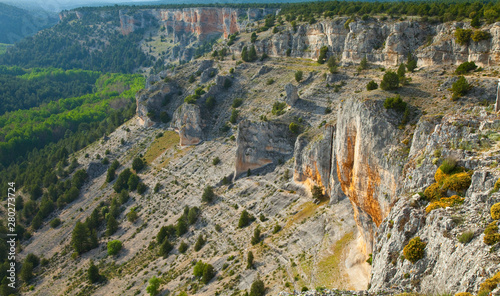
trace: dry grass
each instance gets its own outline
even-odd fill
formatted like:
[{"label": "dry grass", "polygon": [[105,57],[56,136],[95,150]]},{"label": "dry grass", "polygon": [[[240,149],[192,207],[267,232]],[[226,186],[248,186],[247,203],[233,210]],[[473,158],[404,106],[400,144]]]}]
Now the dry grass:
[{"label": "dry grass", "polygon": [[162,137],[156,138],[150,146],[148,150],[145,154],[145,159],[148,165],[150,164],[164,152],[179,143],[179,137],[177,133],[173,131],[165,131]]},{"label": "dry grass", "polygon": [[332,246],[330,250],[330,254],[318,262],[316,274],[317,276],[316,286],[323,286],[329,288],[339,287],[346,286],[348,283],[344,280],[342,264],[343,263],[344,251],[345,247],[353,240],[354,236],[353,231],[346,234]]}]

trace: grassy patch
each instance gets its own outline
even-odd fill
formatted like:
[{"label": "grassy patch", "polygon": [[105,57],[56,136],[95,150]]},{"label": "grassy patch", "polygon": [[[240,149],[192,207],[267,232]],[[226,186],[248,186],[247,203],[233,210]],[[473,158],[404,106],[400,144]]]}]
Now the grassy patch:
[{"label": "grassy patch", "polygon": [[329,288],[338,287],[338,285],[343,285],[347,286],[343,273],[342,262],[343,253],[346,246],[353,240],[354,236],[353,232],[351,232],[346,234],[331,247],[329,255],[323,258],[318,262],[316,274],[317,278],[315,286],[323,286]]},{"label": "grassy patch", "polygon": [[304,220],[313,215],[316,210],[319,206],[320,205],[317,205],[312,202],[307,202],[300,206],[301,207],[298,213],[297,213],[289,219],[285,227],[286,229],[295,223],[299,223]]},{"label": "grassy patch", "polygon": [[145,154],[145,159],[148,165],[150,164],[166,150],[171,148],[176,145],[179,141],[179,137],[177,133],[173,131],[165,131],[162,137],[155,139]]}]

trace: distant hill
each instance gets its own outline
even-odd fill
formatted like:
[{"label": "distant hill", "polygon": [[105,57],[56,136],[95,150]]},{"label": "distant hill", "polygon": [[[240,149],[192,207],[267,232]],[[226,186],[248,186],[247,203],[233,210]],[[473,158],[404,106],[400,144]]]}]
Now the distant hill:
[{"label": "distant hill", "polygon": [[58,19],[56,14],[43,11],[33,11],[27,10],[13,6],[4,3],[0,3],[0,43],[12,44],[17,41],[27,36],[33,35],[40,30],[51,26],[57,23]]}]

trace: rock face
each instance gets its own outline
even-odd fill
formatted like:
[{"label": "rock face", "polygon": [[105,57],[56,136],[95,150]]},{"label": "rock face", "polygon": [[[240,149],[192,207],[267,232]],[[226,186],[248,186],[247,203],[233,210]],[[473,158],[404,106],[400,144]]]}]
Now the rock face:
[{"label": "rock face", "polygon": [[290,83],[289,83],[285,85],[286,97],[286,103],[291,106],[292,106],[297,102],[299,98],[298,94],[297,87]]},{"label": "rock face", "polygon": [[181,89],[176,82],[170,81],[165,83],[160,76],[153,75],[149,77],[146,82],[146,88],[136,94],[137,114],[139,119],[139,123],[144,126],[151,126],[159,116],[160,112],[165,111],[171,117],[175,109],[179,103],[176,104],[174,98],[178,97],[178,93]]},{"label": "rock face", "polygon": [[171,125],[179,134],[180,138],[180,146],[184,146],[197,145],[202,141],[203,137],[202,127],[203,127],[199,106],[191,104],[184,103],[174,112],[174,116]]},{"label": "rock face", "polygon": [[[464,203],[458,206],[434,210],[428,213],[424,210],[427,203],[418,194],[411,197],[400,196],[388,216],[380,226],[374,250],[371,283],[371,292],[392,290],[395,286],[399,291],[406,290],[429,294],[447,292],[477,292],[481,283],[498,271],[498,252],[492,252],[489,246],[483,242],[485,227],[492,221],[489,211],[492,205],[500,201],[500,194],[490,192],[499,176],[497,170],[491,168],[491,163],[496,161],[496,157],[481,155],[480,146],[489,141],[477,136],[498,130],[500,122],[496,116],[481,112],[477,106],[475,110],[463,110],[452,116],[438,117],[422,117],[417,125],[411,146],[408,162],[405,168],[405,175],[400,186],[404,193],[421,191],[434,182],[434,175],[440,163],[436,155],[456,158],[458,165],[474,171],[471,178],[471,184],[464,197]],[[402,251],[411,239],[418,236],[427,243],[423,258],[413,264],[401,258]],[[471,231],[473,236],[470,242],[460,243],[456,237],[467,231]],[[465,150],[454,147],[470,147]]]},{"label": "rock face", "polygon": [[120,22],[122,34],[128,34],[138,29],[144,28],[154,24],[165,26],[167,35],[172,35],[177,43],[184,38],[189,38],[184,35],[193,34],[201,41],[215,37],[223,36],[225,39],[231,34],[238,32],[248,24],[260,19],[271,13],[275,13],[276,9],[262,9],[256,8],[240,9],[213,7],[201,7],[197,8],[169,9],[149,9],[127,10],[119,10]]},{"label": "rock face", "polygon": [[239,123],[238,128],[237,145],[235,167],[235,178],[249,170],[254,170],[279,161],[283,161],[293,155],[295,137],[289,130],[288,126],[282,123],[266,122],[252,122],[244,120]]},{"label": "rock face", "polygon": [[304,185],[310,190],[315,186],[323,187],[324,194],[330,197],[330,202],[335,203],[345,198],[340,186],[337,175],[335,163],[335,150],[333,144],[335,137],[336,129],[336,125],[327,125],[323,127],[323,133],[315,136],[302,135],[298,137],[295,146],[294,157],[295,161],[294,166],[294,181]]},{"label": "rock face", "polygon": [[389,212],[391,196],[395,196],[399,177],[402,167],[402,161],[398,161],[397,152],[399,144],[400,132],[397,127],[400,121],[400,115],[387,110],[383,106],[383,101],[362,101],[354,99],[344,101],[338,113],[337,126],[335,141],[335,148],[336,166],[338,177],[342,190],[349,198],[354,207],[355,217],[367,244],[367,253],[371,253],[376,229]]},{"label": "rock face", "polygon": [[[332,20],[319,22],[312,25],[306,24],[298,26],[295,32],[290,27],[267,38],[259,38],[255,44],[258,53],[266,53],[270,56],[285,56],[290,49],[290,56],[317,59],[321,46],[327,46],[329,55],[341,56],[340,62],[344,64],[359,63],[365,56],[370,63],[387,66],[395,66],[407,59],[408,54],[412,54],[418,58],[418,66],[444,65],[456,65],[468,61],[473,61],[482,66],[497,65],[500,57],[500,27],[498,23],[482,27],[481,30],[487,31],[492,35],[491,39],[478,42],[471,41],[469,45],[460,45],[456,43],[454,35],[456,28],[466,28],[471,29],[469,24],[458,22],[435,25],[424,22],[412,21],[383,22],[376,20],[350,22],[346,29],[345,24],[348,18],[339,18]],[[231,48],[234,52],[241,53],[243,44],[235,44]]]},{"label": "rock face", "polygon": [[384,109],[382,101],[374,100],[362,101],[356,98],[351,98],[344,101],[340,106],[335,126],[325,126],[323,136],[310,141],[305,137],[299,137],[295,146],[295,167],[294,180],[305,185],[310,188],[314,185],[322,186],[333,203],[348,196],[353,206],[356,222],[364,239],[366,255],[371,252],[376,230],[390,211],[391,196],[395,195],[399,178],[402,168],[402,162],[398,152],[400,132],[397,128],[401,115]]}]

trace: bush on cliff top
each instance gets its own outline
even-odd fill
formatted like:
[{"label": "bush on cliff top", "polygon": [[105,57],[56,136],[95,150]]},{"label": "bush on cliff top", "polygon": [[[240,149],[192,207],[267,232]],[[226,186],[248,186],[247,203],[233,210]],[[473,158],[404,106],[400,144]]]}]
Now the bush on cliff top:
[{"label": "bush on cliff top", "polygon": [[500,203],[497,203],[493,205],[490,210],[492,219],[496,220],[500,219]]},{"label": "bush on cliff top", "polygon": [[461,172],[463,173],[458,173],[450,176],[443,181],[443,185],[442,186],[443,190],[451,190],[457,192],[467,189],[470,186],[471,182],[471,178],[469,174],[465,172]]},{"label": "bush on cliff top", "polygon": [[456,205],[462,204],[464,200],[464,198],[462,198],[457,195],[452,195],[454,196],[447,198],[449,197],[441,198],[440,200],[432,202],[426,207],[426,212],[428,213],[432,211],[433,210],[440,208],[445,208]]},{"label": "bush on cliff top", "polygon": [[500,241],[500,235],[498,232],[498,227],[495,220],[488,225],[484,231],[484,233],[485,235],[483,240],[485,244],[489,245],[493,245]]},{"label": "bush on cliff top", "polygon": [[480,285],[480,290],[479,288],[478,295],[479,295],[483,293],[488,293],[495,289],[500,283],[500,271],[498,272],[490,278],[488,279]]},{"label": "bush on cliff top", "polygon": [[414,264],[415,263],[419,260],[423,258],[424,254],[424,250],[426,246],[427,243],[421,241],[420,237],[416,237],[412,239],[411,239],[409,243],[404,247],[403,252],[404,257],[409,261]]}]

